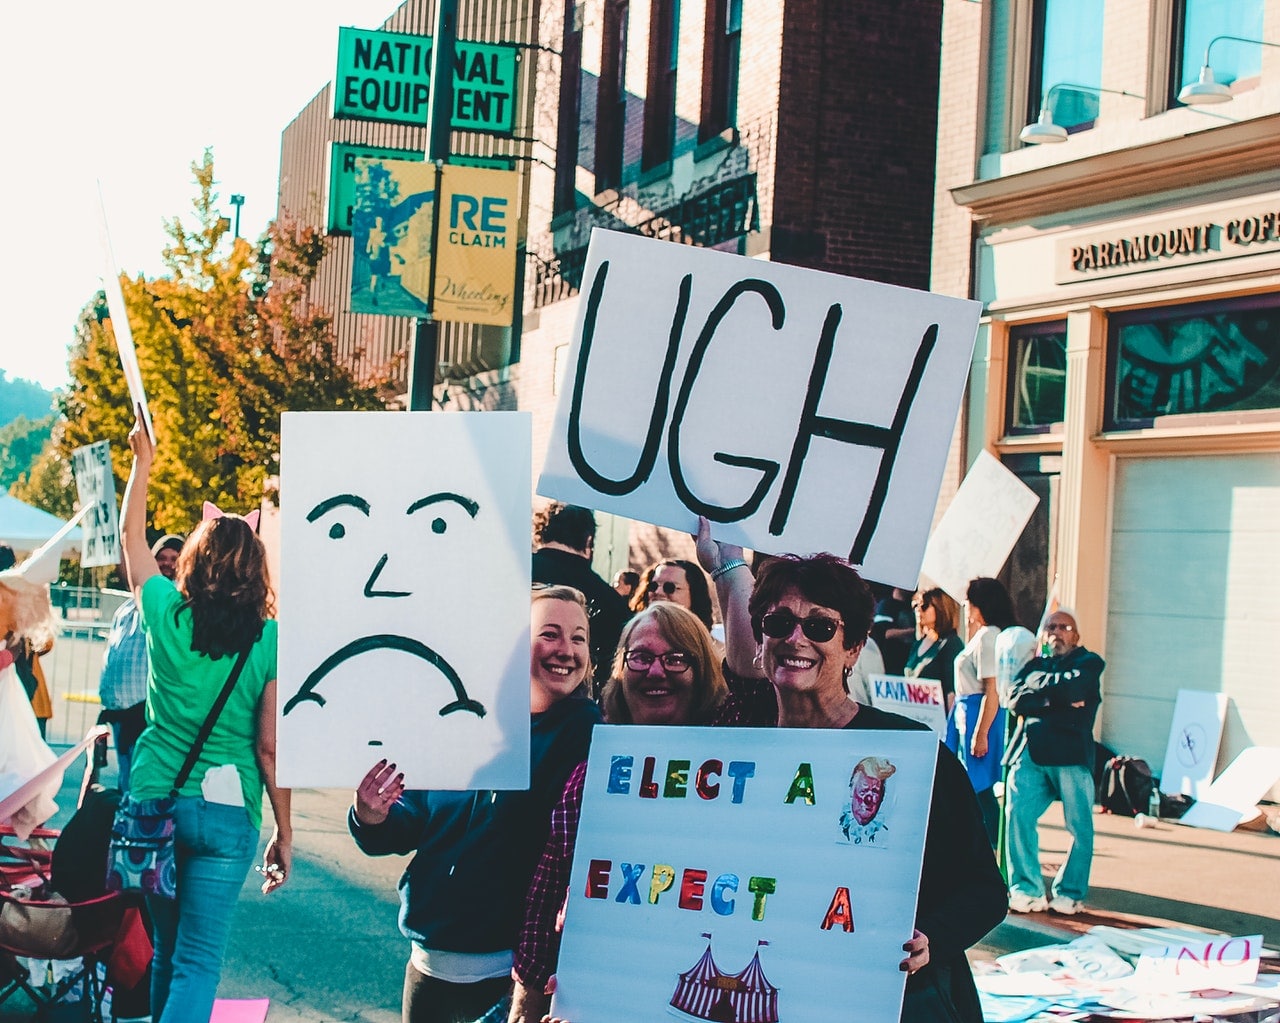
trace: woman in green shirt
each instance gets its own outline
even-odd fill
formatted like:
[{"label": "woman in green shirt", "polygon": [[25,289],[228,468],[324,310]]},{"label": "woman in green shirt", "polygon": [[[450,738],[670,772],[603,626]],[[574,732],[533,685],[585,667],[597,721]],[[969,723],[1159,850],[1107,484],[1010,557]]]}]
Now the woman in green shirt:
[{"label": "woman in green shirt", "polygon": [[282,885],[289,875],[292,848],[289,792],[275,787],[276,632],[263,547],[247,520],[231,514],[201,522],[183,547],[173,582],[161,575],[146,540],[146,503],[154,446],[140,422],[128,436],[135,457],[124,500],[122,543],[130,584],[139,607],[150,661],[145,729],[134,748],[129,795],[138,800],[169,796],[185,759],[240,653],[248,648],[247,660],[186,783],[179,790],[175,813],[176,899],[147,896],[155,927],[151,1010],[157,1023],[205,1023],[210,1018],[235,904],[257,848],[263,786],[272,804],[276,828],[264,854],[264,894]]}]

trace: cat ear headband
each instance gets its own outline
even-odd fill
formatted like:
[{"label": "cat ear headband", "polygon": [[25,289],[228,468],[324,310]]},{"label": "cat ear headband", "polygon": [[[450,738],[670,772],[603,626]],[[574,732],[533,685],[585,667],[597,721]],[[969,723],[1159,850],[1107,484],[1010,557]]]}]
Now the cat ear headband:
[{"label": "cat ear headband", "polygon": [[203,501],[202,521],[219,518],[225,515],[230,515],[243,518],[255,534],[258,529],[260,510],[256,509],[243,516],[237,516],[232,513],[225,513],[210,501]]}]

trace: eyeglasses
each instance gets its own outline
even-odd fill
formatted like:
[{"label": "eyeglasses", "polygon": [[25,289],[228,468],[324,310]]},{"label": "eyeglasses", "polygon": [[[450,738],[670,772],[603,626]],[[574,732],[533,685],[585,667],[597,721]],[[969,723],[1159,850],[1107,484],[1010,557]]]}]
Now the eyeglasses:
[{"label": "eyeglasses", "polygon": [[1059,631],[1066,633],[1070,633],[1075,631],[1075,626],[1068,623],[1058,623],[1050,622],[1045,624],[1044,629],[1045,633]]},{"label": "eyeglasses", "polygon": [[931,604],[927,602],[921,603],[913,603],[912,607],[915,612],[922,612],[931,607]]},{"label": "eyeglasses", "polygon": [[688,655],[679,651],[669,651],[659,655],[647,650],[627,650],[625,657],[625,663],[631,669],[638,672],[648,672],[656,661],[660,662],[664,672],[670,674],[680,674],[690,669],[692,663]]},{"label": "eyeglasses", "polygon": [[673,581],[659,582],[655,580],[650,582],[648,588],[648,593],[653,593],[660,589],[664,593],[669,596],[673,595],[679,588],[679,584]]},{"label": "eyeglasses", "polygon": [[760,620],[760,629],[766,635],[775,639],[785,639],[792,635],[797,624],[799,624],[803,635],[812,642],[821,643],[832,639],[842,624],[840,620],[820,615],[811,615],[801,620],[789,610],[779,609],[765,613]]}]

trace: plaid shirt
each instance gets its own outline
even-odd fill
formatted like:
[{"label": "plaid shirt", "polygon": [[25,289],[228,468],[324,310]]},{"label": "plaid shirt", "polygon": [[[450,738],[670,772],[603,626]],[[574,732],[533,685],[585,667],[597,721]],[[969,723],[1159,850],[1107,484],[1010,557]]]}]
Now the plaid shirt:
[{"label": "plaid shirt", "polygon": [[145,636],[141,625],[138,605],[131,597],[116,611],[109,634],[100,682],[99,694],[103,707],[109,710],[123,710],[145,702],[147,694],[148,662]]},{"label": "plaid shirt", "polygon": [[[560,947],[561,910],[566,904],[574,851],[580,820],[587,765],[584,761],[570,775],[559,803],[553,811],[548,839],[532,879],[526,901],[525,920],[514,957],[513,974],[527,989],[543,992],[550,978],[556,972]],[[776,699],[772,686],[765,680],[742,679],[730,674],[726,668],[725,673],[731,692],[710,723],[715,726],[774,726],[777,719]]]}]

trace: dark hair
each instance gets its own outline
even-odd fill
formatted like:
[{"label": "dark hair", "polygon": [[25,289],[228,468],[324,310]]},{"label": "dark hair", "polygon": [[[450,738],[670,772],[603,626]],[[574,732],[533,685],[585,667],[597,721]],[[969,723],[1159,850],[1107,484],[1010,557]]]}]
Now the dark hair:
[{"label": "dark hair", "polygon": [[14,550],[10,545],[0,543],[0,571],[6,570],[12,568],[16,563],[16,556]]},{"label": "dark hair", "polygon": [[588,508],[553,502],[534,516],[534,537],[538,544],[560,543],[576,550],[585,550],[591,545],[596,533],[596,525],[593,514]]},{"label": "dark hair", "polygon": [[633,591],[639,585],[640,579],[639,573],[630,570],[626,570],[618,573],[617,580],[631,587]]},{"label": "dark hair", "polygon": [[847,561],[832,554],[822,553],[805,557],[782,555],[771,558],[758,569],[756,580],[748,605],[753,632],[757,641],[762,641],[761,617],[790,590],[796,590],[807,601],[838,611],[843,624],[845,649],[851,649],[865,641],[870,629],[875,604],[870,587]]},{"label": "dark hair", "polygon": [[970,581],[967,590],[967,600],[979,610],[985,623],[1002,630],[1018,624],[1010,596],[1004,585],[996,579],[988,577],[979,577]]},{"label": "dark hair", "polygon": [[237,653],[256,642],[262,636],[263,624],[273,611],[266,566],[265,549],[247,522],[236,514],[203,521],[195,530],[180,552],[176,568],[175,584],[184,598],[182,608],[189,609],[193,619],[192,649],[216,659],[226,654]]},{"label": "dark hair", "polygon": [[690,658],[694,675],[692,686],[693,697],[688,724],[710,724],[715,712],[728,696],[728,689],[710,636],[706,628],[688,609],[669,601],[658,601],[632,618],[623,629],[614,657],[611,675],[601,691],[601,706],[606,720],[612,724],[632,723],[634,719],[626,702],[622,681],[627,671],[625,660],[630,638],[640,624],[650,620],[655,623],[661,636],[671,647],[684,653]]},{"label": "dark hair", "polygon": [[633,595],[630,606],[633,611],[640,611],[651,606],[649,588],[658,570],[666,565],[680,568],[684,572],[690,595],[690,609],[709,631],[714,623],[711,595],[706,576],[698,565],[686,560],[673,558],[657,562],[646,570]]}]

